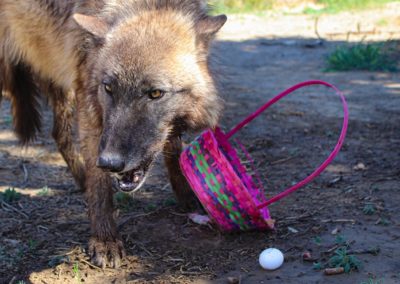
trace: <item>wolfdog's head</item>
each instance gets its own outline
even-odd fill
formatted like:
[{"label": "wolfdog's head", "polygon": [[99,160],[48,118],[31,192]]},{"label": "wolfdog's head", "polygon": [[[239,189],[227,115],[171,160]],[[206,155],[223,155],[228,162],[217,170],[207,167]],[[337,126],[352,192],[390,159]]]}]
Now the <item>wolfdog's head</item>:
[{"label": "wolfdog's head", "polygon": [[162,151],[169,137],[183,130],[196,130],[214,126],[217,122],[220,106],[215,86],[208,67],[208,52],[210,41],[227,20],[225,15],[213,17],[207,15],[207,10],[202,1],[154,0],[135,1],[115,0],[106,6],[98,17],[75,14],[74,18],[79,25],[92,35],[99,48],[91,55],[95,62],[90,79],[102,110],[102,130],[97,166],[112,173],[115,185],[121,190],[131,192],[140,188],[144,181],[150,166],[158,153]]}]

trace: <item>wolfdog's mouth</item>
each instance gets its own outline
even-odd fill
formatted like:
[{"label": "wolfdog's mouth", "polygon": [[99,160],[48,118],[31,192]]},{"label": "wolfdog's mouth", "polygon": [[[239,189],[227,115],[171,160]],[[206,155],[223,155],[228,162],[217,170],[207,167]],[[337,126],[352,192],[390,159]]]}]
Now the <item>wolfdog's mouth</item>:
[{"label": "wolfdog's mouth", "polygon": [[150,163],[149,163],[144,166],[122,173],[112,174],[113,182],[113,187],[118,190],[124,192],[134,192],[140,189],[141,187],[144,183],[145,182]]}]

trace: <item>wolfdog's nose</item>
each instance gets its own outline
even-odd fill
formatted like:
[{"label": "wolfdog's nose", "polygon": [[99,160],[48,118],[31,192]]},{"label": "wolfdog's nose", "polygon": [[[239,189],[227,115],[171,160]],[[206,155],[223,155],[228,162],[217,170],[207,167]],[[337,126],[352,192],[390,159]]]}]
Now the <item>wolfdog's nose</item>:
[{"label": "wolfdog's nose", "polygon": [[106,153],[102,153],[99,157],[97,161],[97,167],[110,172],[117,173],[121,172],[123,171],[125,167],[125,163],[124,159],[120,156],[116,154]]}]

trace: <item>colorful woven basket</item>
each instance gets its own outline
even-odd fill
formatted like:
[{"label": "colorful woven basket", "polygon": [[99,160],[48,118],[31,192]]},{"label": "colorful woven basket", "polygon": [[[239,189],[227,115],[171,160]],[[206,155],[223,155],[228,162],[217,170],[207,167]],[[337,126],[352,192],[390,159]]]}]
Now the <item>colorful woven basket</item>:
[{"label": "colorful woven basket", "polygon": [[[181,168],[189,183],[203,206],[222,231],[237,231],[274,229],[274,222],[270,215],[267,206],[279,200],[310,182],[322,172],[332,161],[338,153],[344,141],[348,124],[348,109],[346,101],[343,95],[334,85],[321,81],[307,81],[294,86],[280,94],[267,103],[240,123],[227,134],[223,133],[220,128],[206,130],[185,149],[180,158]],[[259,178],[251,174],[242,163],[236,150],[229,141],[233,135],[277,101],[298,89],[309,85],[323,85],[334,89],[341,99],[343,105],[344,115],[342,130],[336,146],[327,159],[308,177],[274,197],[267,200]],[[251,158],[242,145],[239,143],[240,148],[248,160],[252,162]]]}]

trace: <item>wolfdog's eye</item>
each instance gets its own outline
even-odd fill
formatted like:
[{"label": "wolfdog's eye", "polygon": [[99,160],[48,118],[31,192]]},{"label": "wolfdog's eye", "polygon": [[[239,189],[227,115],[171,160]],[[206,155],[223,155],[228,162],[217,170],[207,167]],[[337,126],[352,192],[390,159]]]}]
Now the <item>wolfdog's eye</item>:
[{"label": "wolfdog's eye", "polygon": [[148,94],[150,98],[154,100],[159,99],[163,97],[165,93],[163,91],[159,90],[152,90],[154,91],[150,91]]},{"label": "wolfdog's eye", "polygon": [[112,88],[110,84],[104,83],[103,83],[105,91],[109,94],[113,93],[112,92]]},{"label": "wolfdog's eye", "polygon": [[111,93],[112,95],[113,88],[112,90],[111,79],[107,77],[106,77],[102,80],[102,84],[106,93],[110,95]]}]

